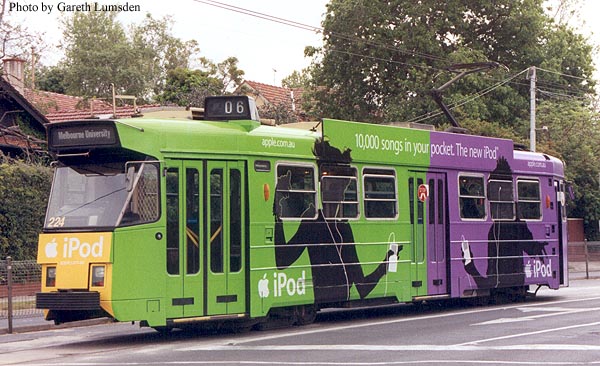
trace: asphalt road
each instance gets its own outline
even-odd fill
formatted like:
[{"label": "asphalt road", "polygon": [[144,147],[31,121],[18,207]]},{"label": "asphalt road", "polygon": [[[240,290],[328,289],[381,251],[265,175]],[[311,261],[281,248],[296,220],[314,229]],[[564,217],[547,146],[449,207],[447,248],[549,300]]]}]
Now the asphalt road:
[{"label": "asphalt road", "polygon": [[0,364],[55,365],[318,365],[590,365],[600,365],[600,280],[579,280],[571,282],[571,287],[553,291],[541,289],[536,298],[520,303],[481,306],[450,303],[434,303],[422,305],[402,305],[372,309],[329,311],[320,314],[316,323],[303,327],[291,327],[266,331],[252,331],[241,333],[216,333],[197,331],[176,331],[167,336],[128,323],[109,324],[4,335],[0,335]]}]

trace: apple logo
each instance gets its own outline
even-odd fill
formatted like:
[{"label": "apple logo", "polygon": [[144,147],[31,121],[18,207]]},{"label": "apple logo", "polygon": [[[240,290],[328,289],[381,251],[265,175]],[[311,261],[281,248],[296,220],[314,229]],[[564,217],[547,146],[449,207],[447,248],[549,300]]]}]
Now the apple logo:
[{"label": "apple logo", "polygon": [[269,280],[266,278],[267,274],[265,273],[262,278],[258,283],[258,287],[259,297],[261,298],[265,298],[269,296]]},{"label": "apple logo", "polygon": [[524,270],[526,277],[527,278],[531,278],[533,273],[532,272],[531,268],[531,264],[529,261],[525,266]]},{"label": "apple logo", "polygon": [[47,258],[54,258],[58,255],[56,239],[54,238],[51,242],[47,243],[45,247],[45,253]]}]

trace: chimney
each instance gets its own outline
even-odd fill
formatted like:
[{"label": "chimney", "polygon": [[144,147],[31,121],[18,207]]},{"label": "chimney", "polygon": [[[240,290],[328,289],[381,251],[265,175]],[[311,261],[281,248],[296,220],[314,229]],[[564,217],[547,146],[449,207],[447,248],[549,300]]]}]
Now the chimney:
[{"label": "chimney", "polygon": [[24,93],[24,70],[25,60],[17,58],[8,58],[3,60],[3,68],[4,78],[18,91],[23,95]]}]

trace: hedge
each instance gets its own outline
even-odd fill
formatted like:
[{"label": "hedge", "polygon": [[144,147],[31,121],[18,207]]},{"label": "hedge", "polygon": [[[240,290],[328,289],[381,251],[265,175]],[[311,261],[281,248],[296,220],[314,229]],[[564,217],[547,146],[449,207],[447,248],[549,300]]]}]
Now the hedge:
[{"label": "hedge", "polygon": [[0,162],[0,259],[10,256],[15,260],[31,260],[36,258],[38,236],[42,229],[52,178],[52,168],[38,165],[30,165],[19,161]]}]

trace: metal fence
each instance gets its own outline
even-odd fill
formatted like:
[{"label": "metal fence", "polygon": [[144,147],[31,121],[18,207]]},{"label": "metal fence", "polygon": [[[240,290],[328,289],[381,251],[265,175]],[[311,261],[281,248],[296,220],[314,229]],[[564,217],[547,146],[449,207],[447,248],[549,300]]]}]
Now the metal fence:
[{"label": "metal fence", "polygon": [[13,318],[22,318],[36,316],[40,316],[43,311],[35,308],[35,294],[40,291],[41,281],[41,268],[34,260],[20,261],[12,261],[9,256],[6,260],[0,261],[0,320],[8,320],[9,333],[11,331]]}]

